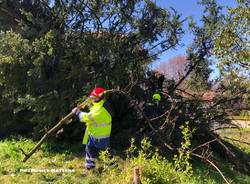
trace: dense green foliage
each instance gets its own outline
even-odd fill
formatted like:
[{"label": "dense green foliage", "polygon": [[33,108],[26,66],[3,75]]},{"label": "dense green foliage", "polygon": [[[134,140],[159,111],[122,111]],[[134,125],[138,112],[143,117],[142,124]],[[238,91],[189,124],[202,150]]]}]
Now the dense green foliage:
[{"label": "dense green foliage", "polygon": [[244,109],[238,114],[242,114],[244,116],[248,113],[250,104],[250,80],[250,44],[249,46],[250,31],[249,20],[250,22],[249,13],[250,15],[249,1],[245,0],[237,0],[238,6],[234,8],[228,8],[228,14],[224,18],[223,23],[222,21],[216,35],[213,53],[218,59],[217,64],[219,67],[221,73],[222,73],[223,83],[231,87],[231,91],[235,94],[234,90],[241,88],[242,91],[244,91],[243,100],[246,105]]},{"label": "dense green foliage", "polygon": [[[37,1],[7,1],[1,1],[1,14],[8,12],[5,17],[1,17],[0,50],[0,90],[1,98],[0,113],[9,115],[1,119],[1,134],[25,122],[31,123],[35,128],[34,135],[38,135],[62,117],[78,102],[88,95],[90,90],[96,86],[102,86],[108,89],[127,86],[132,78],[140,78],[144,76],[144,71],[157,53],[175,46],[178,42],[179,37],[182,32],[180,16],[174,11],[167,11],[156,6],[153,2],[147,1],[89,1],[85,3],[76,1],[57,1],[49,3]],[[19,22],[14,26],[9,24],[8,19]],[[27,131],[24,129],[19,131]]]},{"label": "dense green foliage", "polygon": [[228,10],[229,14],[225,16],[225,19],[218,30],[218,33],[216,37],[215,45],[214,50],[214,54],[218,57],[219,61],[218,65],[219,65],[222,72],[235,72],[239,75],[243,75],[249,77],[250,73],[249,74],[250,64],[250,48],[249,43],[250,31],[249,20],[250,22],[249,13],[250,15],[249,1],[245,0],[238,0],[238,6],[234,8],[229,8]]}]

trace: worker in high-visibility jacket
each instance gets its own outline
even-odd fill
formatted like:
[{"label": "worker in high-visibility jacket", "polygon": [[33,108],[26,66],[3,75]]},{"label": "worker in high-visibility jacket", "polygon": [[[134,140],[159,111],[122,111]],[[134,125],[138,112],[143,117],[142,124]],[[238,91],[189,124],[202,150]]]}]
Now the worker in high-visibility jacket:
[{"label": "worker in high-visibility jacket", "polygon": [[90,107],[88,112],[83,112],[79,110],[81,109],[75,108],[71,111],[76,114],[81,122],[85,122],[86,123],[86,127],[85,134],[83,140],[83,144],[87,144],[85,149],[86,153],[85,158],[85,166],[88,170],[89,169],[95,168],[95,161],[100,151],[105,149],[109,147],[110,144],[111,124],[113,112],[111,106],[102,97],[105,90],[102,88],[96,87],[91,93],[89,98],[93,98],[93,102]]},{"label": "worker in high-visibility jacket", "polygon": [[159,104],[161,100],[161,96],[160,93],[154,93],[151,100],[145,104],[144,109],[145,113],[148,118],[153,118],[161,114],[162,112],[160,110],[160,104]]}]

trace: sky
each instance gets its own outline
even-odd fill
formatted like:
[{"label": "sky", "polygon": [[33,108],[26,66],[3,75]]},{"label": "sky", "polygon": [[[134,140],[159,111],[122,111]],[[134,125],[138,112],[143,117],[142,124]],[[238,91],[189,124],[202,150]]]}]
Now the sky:
[{"label": "sky", "polygon": [[[177,12],[181,14],[183,19],[184,18],[190,16],[192,16],[195,21],[199,23],[203,13],[203,9],[202,6],[197,4],[198,0],[154,0],[159,7],[166,8],[173,7]],[[177,55],[185,55],[187,46],[192,42],[192,37],[190,33],[191,32],[188,32],[182,37],[180,46],[179,46],[174,50],[170,50],[162,54],[152,67],[154,68],[156,66],[160,63],[168,60],[173,57]],[[217,0],[217,4],[227,7],[235,7],[236,5],[236,0]],[[187,28],[187,24],[185,24],[183,28]],[[223,9],[224,12],[227,9]]]}]

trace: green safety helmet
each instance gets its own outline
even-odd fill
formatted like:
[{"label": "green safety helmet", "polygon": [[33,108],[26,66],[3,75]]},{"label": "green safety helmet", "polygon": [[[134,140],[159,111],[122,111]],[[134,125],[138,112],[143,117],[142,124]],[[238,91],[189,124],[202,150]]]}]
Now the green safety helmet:
[{"label": "green safety helmet", "polygon": [[156,93],[153,95],[153,100],[158,101],[162,100],[161,99],[161,98],[160,94]]}]

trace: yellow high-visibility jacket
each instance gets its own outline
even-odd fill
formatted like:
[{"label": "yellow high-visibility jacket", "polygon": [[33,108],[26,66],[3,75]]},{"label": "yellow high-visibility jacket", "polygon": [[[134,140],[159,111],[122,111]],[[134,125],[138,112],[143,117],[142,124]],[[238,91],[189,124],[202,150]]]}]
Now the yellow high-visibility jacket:
[{"label": "yellow high-visibility jacket", "polygon": [[112,124],[111,125],[112,118],[109,112],[103,107],[104,103],[104,100],[94,103],[96,102],[94,102],[88,113],[84,112],[82,112],[79,114],[79,118],[81,122],[85,122],[87,127],[86,128],[82,144],[87,144],[88,140],[88,135],[90,135],[95,138],[99,139],[103,138],[107,138],[110,137],[111,132],[111,128]]}]

